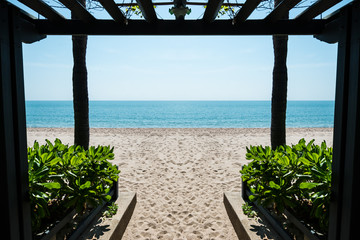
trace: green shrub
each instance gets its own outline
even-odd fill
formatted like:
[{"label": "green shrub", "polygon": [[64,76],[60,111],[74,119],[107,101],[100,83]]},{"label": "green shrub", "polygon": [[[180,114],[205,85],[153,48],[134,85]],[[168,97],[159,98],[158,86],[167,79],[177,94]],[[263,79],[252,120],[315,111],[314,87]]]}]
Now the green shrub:
[{"label": "green shrub", "polygon": [[255,146],[250,146],[247,150],[246,158],[252,161],[241,170],[242,178],[247,184],[253,195],[249,196],[251,201],[256,201],[263,206],[268,208],[272,208],[276,211],[281,212],[286,208],[291,210],[298,215],[299,218],[305,218],[308,223],[313,225],[319,231],[326,233],[328,226],[329,208],[331,181],[331,167],[333,151],[331,147],[327,147],[325,141],[319,146],[314,144],[314,139],[307,144],[302,138],[298,144],[290,146],[281,146],[274,150],[269,147]]},{"label": "green shrub", "polygon": [[32,224],[33,232],[37,232],[49,221],[63,217],[65,213],[72,209],[76,209],[77,213],[81,213],[84,209],[97,206],[105,201],[109,201],[111,197],[108,194],[114,182],[118,180],[118,175],[120,172],[117,167],[108,161],[114,159],[113,149],[108,146],[104,146],[92,147],[88,150],[84,150],[81,146],[70,146],[62,144],[60,140],[56,139],[53,145],[48,139],[45,145],[39,146],[38,142],[34,141],[34,146],[28,148],[29,180],[29,189],[32,212]]}]

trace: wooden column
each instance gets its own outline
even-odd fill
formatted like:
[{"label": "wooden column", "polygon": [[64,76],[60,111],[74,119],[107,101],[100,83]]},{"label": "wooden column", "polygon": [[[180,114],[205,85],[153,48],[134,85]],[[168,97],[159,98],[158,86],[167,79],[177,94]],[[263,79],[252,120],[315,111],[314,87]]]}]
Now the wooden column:
[{"label": "wooden column", "polygon": [[1,213],[3,220],[1,226],[1,234],[4,238],[12,240],[23,239],[31,239],[31,221],[30,206],[28,194],[28,173],[27,152],[26,129],[25,110],[24,87],[23,70],[21,20],[19,16],[20,13],[3,1],[0,4],[0,159],[1,163],[0,172],[2,191],[2,197],[3,201]]},{"label": "wooden column", "polygon": [[358,238],[358,230],[356,224],[359,213],[359,202],[355,199],[359,188],[359,180],[360,170],[359,166],[360,156],[360,71],[360,6],[359,2],[354,2],[354,4],[341,12],[339,22],[339,32],[337,74],[334,128],[334,155],[333,164],[332,197],[330,208],[330,216],[329,239],[332,240],[338,239],[347,240]]}]

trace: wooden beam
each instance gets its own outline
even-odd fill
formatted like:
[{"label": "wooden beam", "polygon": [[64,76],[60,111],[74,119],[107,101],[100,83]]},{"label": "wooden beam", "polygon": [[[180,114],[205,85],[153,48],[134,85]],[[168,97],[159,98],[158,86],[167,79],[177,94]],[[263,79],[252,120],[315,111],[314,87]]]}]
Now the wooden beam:
[{"label": "wooden beam", "polygon": [[307,21],[312,19],[332,7],[338,3],[342,1],[343,0],[319,0],[313,4],[297,16],[296,17],[295,19],[303,21]]},{"label": "wooden beam", "polygon": [[[186,2],[186,5],[204,6],[208,5],[207,4],[206,2]],[[174,2],[153,2],[153,5],[156,6],[170,5],[174,5]],[[226,6],[231,6],[240,7],[244,5],[243,3],[224,3],[221,5]],[[123,6],[121,7],[128,6],[136,6],[139,4],[135,3],[130,3],[131,2],[127,3],[116,3],[117,6]]]},{"label": "wooden beam", "polygon": [[204,21],[208,23],[213,22],[217,16],[221,6],[224,0],[208,0],[208,3],[207,3],[203,18],[203,22]]},{"label": "wooden beam", "polygon": [[283,34],[294,35],[309,35],[320,34],[323,30],[327,21],[318,19],[307,22],[301,22],[294,20],[280,20],[275,23],[262,20],[248,20],[235,26],[232,24],[232,20],[218,20],[211,23],[205,23],[201,20],[187,20],[180,23],[175,20],[159,20],[154,24],[150,24],[143,20],[129,20],[127,25],[120,25],[112,20],[97,20],[91,23],[87,23],[77,20],[67,20],[64,22],[51,22],[47,20],[36,20],[35,23],[39,33],[49,35],[71,35],[75,34],[98,35],[168,35],[170,36],[179,35],[264,35]]},{"label": "wooden beam", "polygon": [[125,25],[127,21],[125,17],[117,5],[114,1],[115,0],[98,0],[102,5],[105,9],[116,22],[121,23],[125,23]]},{"label": "wooden beam", "polygon": [[281,19],[288,14],[288,12],[298,4],[302,0],[283,0],[283,1],[279,3],[275,9],[265,18],[265,20],[273,22]]},{"label": "wooden beam", "polygon": [[246,21],[246,20],[260,3],[263,0],[247,0],[241,8],[237,14],[234,18],[233,20],[233,24],[240,23]]},{"label": "wooden beam", "polygon": [[158,19],[155,11],[154,6],[152,2],[152,0],[136,0],[137,4],[138,4],[143,16],[146,20],[147,22],[152,23],[156,22]]},{"label": "wooden beam", "polygon": [[48,19],[54,21],[61,21],[65,19],[65,18],[51,7],[48,4],[41,0],[18,0],[25,5],[43,16]]},{"label": "wooden beam", "polygon": [[83,22],[88,22],[96,20],[94,16],[89,13],[85,7],[76,0],[58,0],[69,9],[70,9],[73,14],[80,20],[85,21]]}]

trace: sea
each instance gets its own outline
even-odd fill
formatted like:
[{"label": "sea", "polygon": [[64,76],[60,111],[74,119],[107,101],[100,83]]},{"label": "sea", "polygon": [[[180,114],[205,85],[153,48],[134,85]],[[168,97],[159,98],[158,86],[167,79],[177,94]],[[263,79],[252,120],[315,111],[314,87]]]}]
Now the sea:
[{"label": "sea", "polygon": [[[89,101],[89,119],[91,128],[269,128],[271,124],[271,101]],[[36,128],[72,128],[74,124],[73,101],[26,101],[26,115],[27,127]],[[333,127],[334,115],[334,101],[288,101],[286,126],[296,128],[316,128],[320,127],[324,128]]]}]

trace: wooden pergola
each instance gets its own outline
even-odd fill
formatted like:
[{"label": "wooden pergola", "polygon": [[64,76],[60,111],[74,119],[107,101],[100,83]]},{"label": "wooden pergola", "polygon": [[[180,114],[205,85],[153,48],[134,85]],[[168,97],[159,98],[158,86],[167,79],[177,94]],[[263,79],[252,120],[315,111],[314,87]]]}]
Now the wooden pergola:
[{"label": "wooden pergola", "polygon": [[[18,0],[41,15],[42,19],[36,18],[5,0],[0,0],[0,134],[1,141],[0,148],[1,170],[1,183],[4,183],[3,220],[1,225],[2,235],[8,240],[31,239],[31,218],[28,191],[28,177],[24,82],[22,50],[22,43],[31,43],[43,39],[48,35],[74,35],[78,34],[93,35],[274,35],[278,34],[295,35],[313,35],[317,38],[328,43],[338,43],[334,132],[334,148],[332,197],[330,211],[329,239],[357,239],[358,235],[356,223],[359,213],[359,205],[356,201],[356,189],[359,185],[360,155],[360,118],[360,0],[355,0],[325,18],[319,19],[314,18],[343,0],[318,0],[292,19],[283,20],[284,16],[302,0],[284,0],[263,19],[247,19],[263,0],[243,0],[241,7],[233,19],[227,20],[215,20],[223,0],[209,0],[202,19],[196,20],[164,20],[158,19],[151,0],[136,0],[144,16],[144,20],[135,20],[127,19],[114,0],[97,0],[113,19],[97,19],[76,0],[58,0],[76,16],[77,20],[67,19],[43,0]],[[186,4],[185,0],[174,0],[173,5]]]}]

